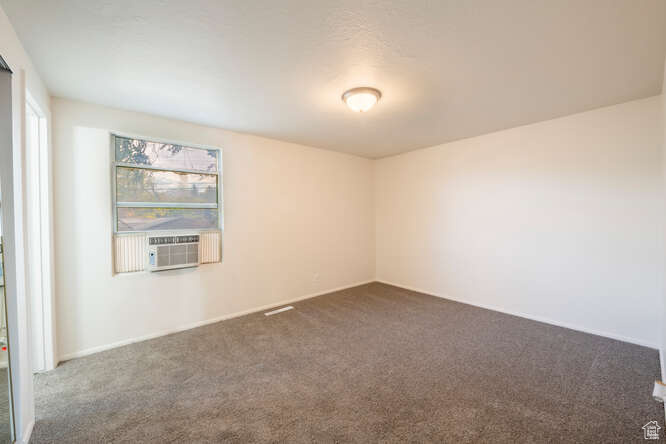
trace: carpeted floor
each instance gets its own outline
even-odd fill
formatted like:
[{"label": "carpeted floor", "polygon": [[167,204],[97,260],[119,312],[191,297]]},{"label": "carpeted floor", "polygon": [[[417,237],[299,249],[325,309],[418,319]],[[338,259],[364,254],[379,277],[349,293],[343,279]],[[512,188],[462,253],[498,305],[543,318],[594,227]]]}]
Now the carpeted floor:
[{"label": "carpeted floor", "polygon": [[484,442],[503,443],[526,442],[643,442],[642,426],[653,419],[664,427],[664,408],[650,397],[654,380],[660,376],[657,351],[503,314],[375,283],[293,304],[296,309],[268,317],[259,313],[65,362],[54,371],[36,377],[37,419],[31,443],[87,443],[110,442],[136,443],[249,442]]},{"label": "carpeted floor", "polygon": [[4,368],[0,368],[0,443],[3,444],[12,442],[11,435],[11,423],[9,394],[8,377],[8,371],[6,367]]}]

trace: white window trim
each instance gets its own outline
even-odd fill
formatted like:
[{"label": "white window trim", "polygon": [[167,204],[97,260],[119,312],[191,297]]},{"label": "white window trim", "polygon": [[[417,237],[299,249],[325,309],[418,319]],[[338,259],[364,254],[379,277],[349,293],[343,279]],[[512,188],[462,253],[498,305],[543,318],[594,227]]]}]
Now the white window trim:
[{"label": "white window trim", "polygon": [[[117,211],[119,203],[124,207],[159,208],[218,208],[218,227],[214,228],[188,229],[179,229],[167,230],[171,232],[177,232],[190,233],[194,232],[223,231],[224,227],[223,175],[223,148],[197,144],[186,142],[133,134],[116,131],[110,131],[110,147],[112,202],[112,227],[114,236],[141,233],[157,233],[163,230],[118,231],[118,218]],[[217,175],[217,204],[207,204],[193,203],[186,206],[179,204],[143,202],[117,202],[116,167],[123,167],[162,171],[167,171],[213,175]],[[116,162],[115,137],[144,140],[150,142],[169,144],[204,150],[214,150],[218,152],[217,160],[218,164],[218,172],[206,172],[197,170],[166,168],[150,166],[144,167],[123,162]]]}]

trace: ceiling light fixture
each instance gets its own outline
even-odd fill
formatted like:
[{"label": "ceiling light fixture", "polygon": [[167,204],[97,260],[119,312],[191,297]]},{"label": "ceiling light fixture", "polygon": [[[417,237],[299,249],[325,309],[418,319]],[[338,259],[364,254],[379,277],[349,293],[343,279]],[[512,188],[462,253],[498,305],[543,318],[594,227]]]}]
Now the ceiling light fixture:
[{"label": "ceiling light fixture", "polygon": [[375,88],[367,87],[357,87],[359,88],[354,88],[347,91],[342,95],[342,99],[352,111],[359,112],[366,112],[374,106],[381,97],[381,92]]}]

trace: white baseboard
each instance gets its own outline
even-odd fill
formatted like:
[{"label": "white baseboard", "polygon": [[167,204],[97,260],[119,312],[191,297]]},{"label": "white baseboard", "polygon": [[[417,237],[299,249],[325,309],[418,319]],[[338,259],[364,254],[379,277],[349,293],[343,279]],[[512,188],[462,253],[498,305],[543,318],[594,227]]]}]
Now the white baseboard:
[{"label": "white baseboard", "polygon": [[23,432],[23,435],[16,441],[24,444],[28,444],[30,440],[33,429],[35,424],[35,420],[34,419],[29,423],[28,423]]},{"label": "white baseboard", "polygon": [[461,303],[541,322],[587,333],[618,340],[660,350],[660,356],[663,380],[666,380],[666,361],[662,351],[658,345],[622,335],[592,329],[554,320],[547,318],[504,309],[500,307],[484,304],[480,304],[439,294],[410,286],[392,282],[382,279],[374,279],[360,282],[298,297],[213,318],[182,325],[169,329],[145,335],[66,354],[59,357],[59,362],[81,357],[130,344],[147,340],[234,318],[261,311],[319,296],[374,282],[378,282],[410,290]]},{"label": "white baseboard", "polygon": [[591,329],[581,326],[558,321],[540,316],[523,313],[505,309],[500,307],[472,302],[462,299],[455,298],[401,284],[377,278],[376,282],[378,282],[429,295],[486,309],[541,322],[604,337],[647,347],[659,350],[660,348],[657,344],[630,337],[608,332]]},{"label": "white baseboard", "polygon": [[218,322],[250,314],[284,305],[343,290],[374,282],[374,280],[368,280],[344,286],[285,300],[254,308],[220,316],[209,319],[181,325],[176,327],[145,335],[90,348],[70,353],[65,354],[59,357],[58,362],[60,362],[89,355],[111,349],[175,333]]}]

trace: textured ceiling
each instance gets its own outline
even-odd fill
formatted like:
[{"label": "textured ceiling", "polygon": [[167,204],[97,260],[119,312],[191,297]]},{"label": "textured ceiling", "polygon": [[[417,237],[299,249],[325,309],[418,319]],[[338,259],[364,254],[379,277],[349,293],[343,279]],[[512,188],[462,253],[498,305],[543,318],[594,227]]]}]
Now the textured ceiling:
[{"label": "textured ceiling", "polygon": [[[660,94],[666,46],[666,0],[521,0],[397,1],[285,0],[281,1],[157,0],[0,0],[52,94],[325,148],[374,158],[644,97]],[[384,97],[368,114],[351,113],[339,99],[343,91],[360,85],[380,88]]]}]

